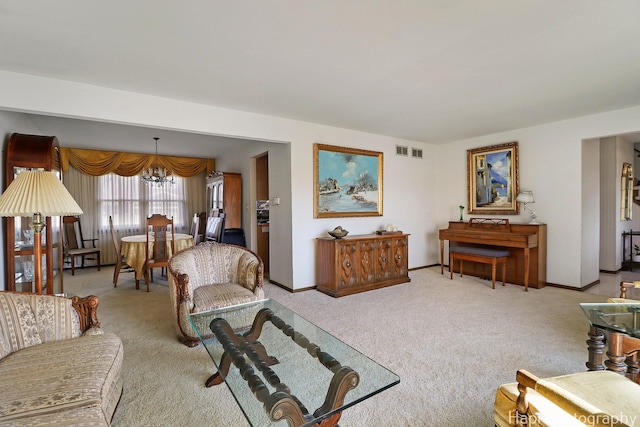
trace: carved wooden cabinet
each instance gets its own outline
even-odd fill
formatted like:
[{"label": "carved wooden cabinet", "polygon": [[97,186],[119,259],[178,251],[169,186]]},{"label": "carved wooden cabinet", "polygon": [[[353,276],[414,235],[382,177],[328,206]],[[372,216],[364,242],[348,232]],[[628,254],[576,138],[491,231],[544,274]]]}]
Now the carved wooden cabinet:
[{"label": "carved wooden cabinet", "polygon": [[408,274],[408,234],[382,235],[370,235],[348,236],[341,239],[329,238],[317,238],[316,285],[318,290],[335,297],[361,292],[410,281]]},{"label": "carved wooden cabinet", "polygon": [[208,175],[206,184],[207,188],[206,198],[207,208],[207,216],[211,215],[212,210],[221,209],[225,214],[225,229],[232,228],[242,228],[241,218],[242,210],[242,183],[241,174],[237,173],[221,172],[213,172]]},{"label": "carved wooden cabinet", "polygon": [[[30,226],[33,217],[6,217],[6,253],[7,291],[35,292],[34,277],[34,260],[33,239]],[[60,177],[59,145],[56,136],[42,136],[13,133],[10,137],[7,148],[6,167],[6,187],[10,184],[19,173],[25,170],[46,170],[53,171]],[[43,293],[52,294],[63,292],[63,258],[61,240],[61,217],[46,217],[46,226],[42,233],[42,239]]]}]

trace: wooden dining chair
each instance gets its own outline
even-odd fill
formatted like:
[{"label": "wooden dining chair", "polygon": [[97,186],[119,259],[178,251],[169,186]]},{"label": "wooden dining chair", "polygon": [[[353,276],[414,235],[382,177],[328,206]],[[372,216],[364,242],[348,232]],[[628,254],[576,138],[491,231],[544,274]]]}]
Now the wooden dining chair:
[{"label": "wooden dining chair", "polygon": [[[153,268],[167,268],[171,254],[175,253],[173,217],[170,219],[164,215],[154,214],[147,218],[146,227],[146,237],[147,243],[145,246],[146,257],[145,276],[145,281],[147,288],[147,293],[149,290],[149,274],[153,278]],[[170,237],[166,236],[169,228],[171,233]]]},{"label": "wooden dining chair", "polygon": [[[99,239],[84,239],[80,221],[78,216],[63,216],[63,228],[64,232],[63,243],[63,254],[65,258],[70,260],[72,275],[75,275],[75,263],[76,257],[81,257],[81,267],[84,268],[85,262],[85,258],[92,255],[96,261],[99,272],[101,267],[100,260],[101,249],[96,248],[95,242]],[[85,247],[85,242],[91,242],[91,247]]]},{"label": "wooden dining chair", "polygon": [[135,275],[135,270],[130,266],[127,263],[124,256],[121,254],[119,242],[114,229],[112,216],[109,216],[109,225],[113,242],[115,252],[116,260],[116,264],[114,269],[114,273],[113,280],[114,287],[117,287],[117,284],[120,272],[133,272],[136,284],[136,289],[139,289],[139,281]]}]

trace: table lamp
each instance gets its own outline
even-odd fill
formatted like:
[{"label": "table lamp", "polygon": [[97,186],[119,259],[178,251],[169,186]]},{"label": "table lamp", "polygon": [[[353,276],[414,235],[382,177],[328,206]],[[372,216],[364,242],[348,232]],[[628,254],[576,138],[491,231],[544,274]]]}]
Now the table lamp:
[{"label": "table lamp", "polygon": [[43,289],[42,276],[42,250],[41,233],[46,224],[42,221],[43,217],[83,214],[82,210],[56,175],[50,171],[36,170],[27,170],[18,174],[0,197],[0,217],[22,217],[33,216],[31,227],[33,231],[34,247],[34,276],[35,292],[41,294]]},{"label": "table lamp", "polygon": [[527,206],[527,204],[531,204],[535,203],[534,197],[532,191],[523,190],[518,194],[516,198],[516,202],[522,203],[525,210],[529,210],[531,213],[531,220],[528,224],[539,224],[536,219],[536,213],[532,209]]}]

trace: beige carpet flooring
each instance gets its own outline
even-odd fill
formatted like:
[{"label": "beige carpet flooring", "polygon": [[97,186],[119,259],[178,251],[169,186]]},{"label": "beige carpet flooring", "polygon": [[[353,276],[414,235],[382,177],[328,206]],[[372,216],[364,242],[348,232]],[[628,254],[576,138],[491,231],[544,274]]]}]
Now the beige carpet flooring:
[{"label": "beige carpet flooring", "polygon": [[[556,288],[532,289],[526,294],[521,286],[509,285],[492,290],[490,281],[468,276],[450,278],[439,274],[439,267],[411,271],[412,282],[337,299],[315,291],[291,293],[270,284],[265,284],[266,296],[275,299],[399,375],[401,383],[343,412],[340,426],[493,426],[493,403],[496,388],[502,383],[515,381],[516,370],[524,368],[541,377],[584,371],[587,357],[586,344],[588,324],[579,307],[578,303],[605,301],[607,297]],[[93,269],[77,270],[75,277],[65,271],[65,291],[83,296],[93,294],[100,297],[99,317],[105,330],[118,334],[124,342],[124,392],[113,420],[113,426],[248,426],[247,421],[225,385],[207,389],[202,385],[214,369],[204,347],[188,348],[176,341],[167,282],[159,280],[151,285],[151,292],[135,289],[132,273],[122,275],[116,289],[111,283],[113,267],[104,267],[100,273]]]}]

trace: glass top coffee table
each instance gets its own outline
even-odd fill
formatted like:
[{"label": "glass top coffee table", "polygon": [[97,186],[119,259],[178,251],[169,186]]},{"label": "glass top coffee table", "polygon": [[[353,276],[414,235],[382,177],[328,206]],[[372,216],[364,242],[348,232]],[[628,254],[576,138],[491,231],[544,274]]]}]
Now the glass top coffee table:
[{"label": "glass top coffee table", "polygon": [[225,382],[251,425],[256,426],[266,426],[278,421],[287,420],[290,426],[332,426],[337,424],[343,410],[399,383],[399,377],[387,369],[274,300],[269,299],[190,315],[190,321],[219,371],[207,379],[207,387]]},{"label": "glass top coffee table", "polygon": [[634,302],[632,303],[581,303],[580,305],[591,325],[614,332],[624,333],[633,337],[640,338],[640,303]]}]

